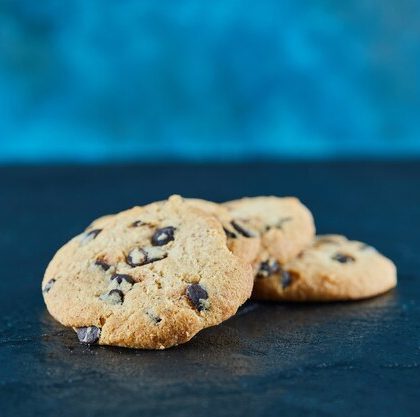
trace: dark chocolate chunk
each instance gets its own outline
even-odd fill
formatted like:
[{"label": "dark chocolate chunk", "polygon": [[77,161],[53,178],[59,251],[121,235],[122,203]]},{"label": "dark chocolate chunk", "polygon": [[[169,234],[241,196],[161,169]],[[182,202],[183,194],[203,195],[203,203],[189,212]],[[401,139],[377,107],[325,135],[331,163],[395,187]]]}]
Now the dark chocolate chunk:
[{"label": "dark chocolate chunk", "polygon": [[343,263],[354,262],[355,260],[356,259],[352,256],[337,252],[337,253],[332,256],[332,259],[338,262]]},{"label": "dark chocolate chunk", "polygon": [[248,238],[253,237],[254,237],[253,233],[247,230],[235,221],[233,220],[232,219],[231,224],[236,231],[243,236]]},{"label": "dark chocolate chunk", "polygon": [[42,291],[44,293],[48,293],[56,281],[57,280],[53,278],[49,280],[44,287]]},{"label": "dark chocolate chunk", "polygon": [[268,260],[260,263],[260,266],[256,276],[259,278],[265,278],[270,276],[276,273],[280,270],[280,266],[277,261],[273,260]]},{"label": "dark chocolate chunk", "polygon": [[225,233],[228,238],[233,238],[231,239],[237,238],[236,234],[224,227],[223,228],[223,229]]},{"label": "dark chocolate chunk", "polygon": [[186,294],[188,298],[194,307],[199,311],[201,311],[205,309],[205,303],[203,303],[203,300],[207,300],[208,298],[208,294],[206,290],[198,284],[192,284],[188,286],[186,290]]},{"label": "dark chocolate chunk", "polygon": [[[99,298],[103,301],[109,304],[113,305],[122,304],[124,300],[124,294],[121,290],[117,289],[112,289],[114,290],[109,291],[109,293],[101,295]],[[102,321],[101,324],[103,324]]]},{"label": "dark chocolate chunk", "polygon": [[117,303],[123,303],[124,299],[124,294],[121,290],[117,289],[113,289],[108,293],[108,297],[111,297],[116,299]]},{"label": "dark chocolate chunk", "polygon": [[81,343],[88,344],[92,344],[96,343],[99,339],[101,331],[101,329],[95,326],[90,326],[88,327],[81,327],[76,329],[76,331],[78,338]]},{"label": "dark chocolate chunk", "polygon": [[174,236],[175,228],[171,226],[166,227],[156,230],[151,239],[151,242],[153,246],[162,246],[174,240]]},{"label": "dark chocolate chunk", "polygon": [[88,238],[88,237],[92,239],[95,239],[103,229],[94,229],[86,233],[86,237]]},{"label": "dark chocolate chunk", "polygon": [[161,260],[167,257],[167,253],[162,249],[158,247],[149,247],[147,248],[133,248],[128,254],[126,258],[127,264],[133,267],[141,266],[157,261]]},{"label": "dark chocolate chunk", "polygon": [[146,313],[149,317],[156,325],[160,323],[162,320],[163,319],[159,317],[155,314],[149,311],[149,312]]},{"label": "dark chocolate chunk", "polygon": [[81,239],[81,244],[83,245],[95,239],[103,229],[94,229],[84,233]]},{"label": "dark chocolate chunk", "polygon": [[95,265],[99,266],[105,271],[106,271],[110,268],[110,264],[109,264],[102,258],[97,258],[95,262]]},{"label": "dark chocolate chunk", "polygon": [[141,226],[146,225],[146,223],[140,220],[136,220],[138,221],[134,221],[130,226],[131,227],[137,227]]},{"label": "dark chocolate chunk", "polygon": [[135,282],[133,278],[130,275],[126,274],[114,274],[111,276],[111,280],[116,280],[118,284],[121,284],[123,280],[124,281],[128,282],[130,284],[134,284]]},{"label": "dark chocolate chunk", "polygon": [[143,265],[147,263],[147,254],[145,250],[141,248],[133,248],[128,254],[126,258],[126,260],[127,264],[133,267],[135,267]]},{"label": "dark chocolate chunk", "polygon": [[283,289],[284,289],[290,286],[292,282],[292,277],[290,273],[282,269],[281,268],[280,281]]}]

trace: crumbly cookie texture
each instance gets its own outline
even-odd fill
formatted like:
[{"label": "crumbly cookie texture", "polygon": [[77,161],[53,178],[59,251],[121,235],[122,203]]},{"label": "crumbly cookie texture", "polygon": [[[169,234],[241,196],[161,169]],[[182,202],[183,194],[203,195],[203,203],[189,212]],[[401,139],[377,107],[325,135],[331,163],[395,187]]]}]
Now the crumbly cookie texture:
[{"label": "crumbly cookie texture", "polygon": [[213,216],[221,223],[227,238],[227,243],[230,250],[236,255],[240,257],[249,263],[253,263],[256,259],[259,253],[260,247],[260,237],[255,233],[249,233],[238,226],[240,222],[232,216],[227,208],[220,204],[205,200],[199,199],[190,199],[185,200],[192,206],[204,211]]},{"label": "crumbly cookie texture", "polygon": [[257,258],[253,262],[254,270],[256,275],[263,273],[273,262],[284,263],[294,258],[304,249],[311,244],[315,234],[315,227],[311,212],[295,197],[286,197],[265,196],[261,197],[245,198],[225,203],[224,206],[235,220],[237,229],[248,235],[260,237],[260,247]]},{"label": "crumbly cookie texture", "polygon": [[385,292],[396,286],[397,280],[396,268],[392,261],[382,255],[372,247],[362,242],[347,240],[344,236],[336,235],[324,235],[316,238],[312,246],[301,253],[298,257],[283,265],[277,263],[270,266],[270,271],[264,275],[260,275],[255,281],[253,293],[253,298],[264,300],[315,301],[325,301],[356,300],[375,296]]},{"label": "crumbly cookie texture", "polygon": [[74,327],[81,342],[149,349],[162,349],[186,342],[202,329],[218,324],[233,315],[237,309],[251,294],[253,279],[251,266],[228,249],[226,243],[226,236],[220,223],[212,216],[188,204],[180,196],[172,196],[166,201],[133,208],[111,216],[106,216],[94,221],[86,231],[63,246],[54,257],[47,268],[42,284],[43,295],[48,309],[52,316],[64,325]]}]

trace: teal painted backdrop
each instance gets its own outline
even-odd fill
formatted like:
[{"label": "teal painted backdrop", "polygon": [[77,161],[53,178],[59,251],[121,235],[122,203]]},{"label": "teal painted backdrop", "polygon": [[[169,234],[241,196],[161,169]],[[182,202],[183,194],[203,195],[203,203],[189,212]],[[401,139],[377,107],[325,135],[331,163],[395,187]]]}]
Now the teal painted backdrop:
[{"label": "teal painted backdrop", "polygon": [[179,159],[212,160],[313,157],[323,158],[369,156],[388,157],[420,155],[420,2],[416,0],[325,1],[247,1],[219,0],[207,1],[120,1],[76,0],[0,1],[0,162],[29,161],[102,161]]}]

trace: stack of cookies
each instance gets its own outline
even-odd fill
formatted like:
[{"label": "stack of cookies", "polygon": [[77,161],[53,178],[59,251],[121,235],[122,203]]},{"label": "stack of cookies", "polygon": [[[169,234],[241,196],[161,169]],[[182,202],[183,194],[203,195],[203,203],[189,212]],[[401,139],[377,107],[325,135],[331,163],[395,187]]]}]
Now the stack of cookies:
[{"label": "stack of cookies", "polygon": [[186,342],[202,329],[219,324],[233,315],[248,298],[276,301],[315,301],[356,300],[380,294],[396,286],[396,269],[394,264],[370,246],[338,235],[316,236],[313,218],[309,210],[295,197],[262,197],[246,198],[221,204],[195,199],[183,199],[178,196],[97,219],[81,234],[72,239],[57,252],[47,268],[42,284],[42,291],[49,312],[59,322],[74,329],[80,341],[86,343],[149,349],[163,349]]}]

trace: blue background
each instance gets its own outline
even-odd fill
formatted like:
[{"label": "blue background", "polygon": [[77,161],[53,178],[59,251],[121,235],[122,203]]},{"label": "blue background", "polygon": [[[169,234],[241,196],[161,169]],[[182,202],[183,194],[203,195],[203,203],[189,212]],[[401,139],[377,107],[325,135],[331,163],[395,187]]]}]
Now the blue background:
[{"label": "blue background", "polygon": [[269,158],[399,157],[420,155],[420,64],[420,4],[419,0],[313,1],[231,1],[108,1],[72,0],[14,1],[0,0],[0,162],[161,160],[166,159],[195,160],[231,160]]}]

